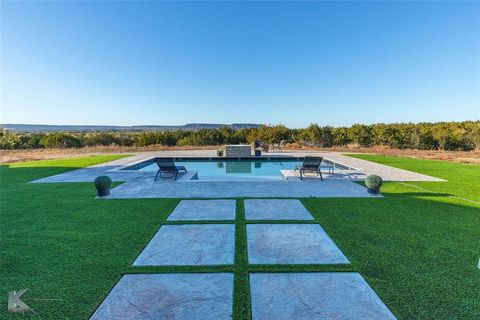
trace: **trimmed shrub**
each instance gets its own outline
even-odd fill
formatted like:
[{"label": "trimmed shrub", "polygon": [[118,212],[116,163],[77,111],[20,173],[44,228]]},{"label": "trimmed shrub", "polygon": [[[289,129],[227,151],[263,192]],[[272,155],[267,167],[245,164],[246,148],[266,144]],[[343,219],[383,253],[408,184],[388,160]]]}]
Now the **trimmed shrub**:
[{"label": "trimmed shrub", "polygon": [[95,179],[94,184],[98,191],[99,190],[106,190],[110,188],[112,183],[112,181],[110,177],[106,176],[100,176]]},{"label": "trimmed shrub", "polygon": [[368,188],[373,189],[378,189],[382,186],[383,182],[382,178],[380,176],[376,175],[370,175],[366,177],[365,184]]}]

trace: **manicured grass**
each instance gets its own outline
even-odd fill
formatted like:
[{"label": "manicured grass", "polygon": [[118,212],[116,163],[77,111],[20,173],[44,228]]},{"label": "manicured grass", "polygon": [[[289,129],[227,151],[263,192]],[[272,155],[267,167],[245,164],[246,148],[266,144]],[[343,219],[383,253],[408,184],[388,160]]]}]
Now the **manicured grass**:
[{"label": "manicured grass", "polygon": [[24,301],[37,312],[37,316],[46,319],[83,319],[88,318],[123,273],[129,269],[132,262],[158,228],[159,224],[173,209],[179,201],[172,199],[128,200],[103,201],[94,199],[95,189],[91,183],[71,183],[27,184],[27,181],[48,176],[76,168],[119,158],[118,156],[101,156],[59,161],[43,161],[0,167],[1,185],[0,191],[1,243],[1,257],[0,262],[1,278],[0,285],[2,298],[0,302],[0,318],[7,317],[7,295],[9,291],[29,288]]},{"label": "manicured grass", "polygon": [[447,180],[449,182],[409,182],[409,184],[415,185],[432,191],[449,194],[480,202],[480,165],[476,164],[467,164],[455,163],[447,161],[431,160],[417,159],[397,157],[359,154],[346,154],[349,156],[407,170],[440,178]]},{"label": "manicured grass", "polygon": [[[480,252],[480,206],[442,193],[453,194],[475,200],[469,191],[478,187],[478,175],[467,165],[439,162],[439,174],[424,171],[418,160],[405,159],[404,168],[445,178],[448,182],[438,184],[428,183],[421,186],[441,194],[427,193],[410,186],[394,183],[386,183],[382,190],[385,198],[335,199],[310,198],[301,200],[326,231],[350,260],[352,265],[249,265],[246,246],[246,224],[242,199],[237,199],[237,213],[235,221],[228,221],[236,224],[235,253],[235,264],[231,266],[171,267],[134,267],[130,265],[162,224],[177,224],[185,222],[164,221],[179,201],[175,199],[94,200],[95,191],[90,183],[26,184],[25,182],[75,168],[113,159],[108,157],[91,157],[51,162],[34,162],[20,166],[0,166],[1,186],[1,275],[0,288],[4,294],[0,307],[0,318],[6,315],[7,291],[28,287],[29,291],[23,300],[37,312],[37,316],[46,319],[60,318],[81,319],[88,318],[124,273],[195,272],[234,272],[234,319],[250,319],[249,272],[359,271],[399,319],[480,319],[480,270],[476,268]],[[456,180],[453,176],[456,171],[469,177]],[[291,221],[271,221],[267,223],[291,223]],[[64,299],[59,301],[34,299]]]},{"label": "manicured grass", "polygon": [[452,195],[478,201],[480,190],[480,166],[439,161],[433,161],[379,156],[355,155],[355,157],[447,179],[449,182],[411,182],[411,184],[437,192],[437,194],[427,193],[407,185],[396,183],[386,183],[382,189],[385,199],[350,199],[340,201],[336,199],[308,199],[303,201],[327,232],[395,314],[402,319],[480,319],[480,270],[476,267],[480,256],[480,206],[448,195]]}]

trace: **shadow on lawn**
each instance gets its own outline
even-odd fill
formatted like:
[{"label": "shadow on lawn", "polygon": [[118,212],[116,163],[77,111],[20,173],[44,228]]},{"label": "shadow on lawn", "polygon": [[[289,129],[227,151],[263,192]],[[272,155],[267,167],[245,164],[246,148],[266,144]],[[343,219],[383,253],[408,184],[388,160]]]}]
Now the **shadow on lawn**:
[{"label": "shadow on lawn", "polygon": [[[11,167],[7,165],[0,165],[0,183],[26,183],[39,184],[66,183],[88,183],[93,182],[96,177],[102,175],[109,175],[114,182],[125,182],[125,174],[116,172],[109,173],[105,173],[105,170],[109,170],[109,167],[89,168],[87,174],[84,167]],[[78,179],[86,181],[55,181],[54,179],[51,181],[36,181],[43,179],[52,177],[57,175],[66,174],[66,177],[70,177],[70,173],[79,170],[78,174],[72,175],[72,179]],[[112,166],[111,168],[116,168],[116,166]]]},{"label": "shadow on lawn", "polygon": [[380,193],[386,197],[394,196],[411,197],[444,197],[455,196],[452,194],[446,193],[426,192],[413,192],[395,193],[382,192]]},{"label": "shadow on lawn", "polygon": [[17,183],[24,182],[28,182],[39,179],[79,169],[82,169],[82,167],[61,167],[53,166],[39,167],[27,166],[23,167],[19,166],[20,167],[11,166],[7,164],[0,164],[0,178],[2,183],[16,182]]}]

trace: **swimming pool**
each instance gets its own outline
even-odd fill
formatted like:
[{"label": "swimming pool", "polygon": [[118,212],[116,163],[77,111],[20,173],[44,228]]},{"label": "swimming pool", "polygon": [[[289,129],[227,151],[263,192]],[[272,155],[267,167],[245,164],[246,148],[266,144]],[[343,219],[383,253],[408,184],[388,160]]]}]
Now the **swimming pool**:
[{"label": "swimming pool", "polygon": [[[303,158],[297,158],[290,157],[286,158],[241,158],[237,159],[215,158],[173,158],[176,166],[184,166],[189,170],[194,170],[198,171],[198,179],[211,181],[254,180],[278,180],[283,179],[279,170],[292,170],[303,163]],[[122,170],[137,170],[143,172],[151,172],[155,174],[159,168],[154,161],[151,159],[125,168]],[[325,160],[322,163],[322,170],[328,170],[327,166],[332,166],[336,169],[347,170],[351,168]]]}]

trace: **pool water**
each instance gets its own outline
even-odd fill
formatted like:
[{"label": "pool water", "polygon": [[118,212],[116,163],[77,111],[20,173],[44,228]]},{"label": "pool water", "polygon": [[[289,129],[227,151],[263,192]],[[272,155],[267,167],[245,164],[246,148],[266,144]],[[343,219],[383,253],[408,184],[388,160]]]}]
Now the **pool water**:
[{"label": "pool water", "polygon": [[[252,159],[243,159],[239,160],[229,159],[204,159],[200,160],[182,159],[175,160],[176,166],[184,166],[189,170],[194,170],[198,171],[198,180],[212,180],[217,181],[226,180],[230,181],[235,180],[276,180],[283,179],[279,170],[292,170],[297,166],[301,166],[304,159],[296,158],[293,159],[264,159],[260,160]],[[158,166],[150,161],[136,165],[126,169],[153,172],[157,172]],[[324,165],[333,165],[329,161],[324,161]]]}]

